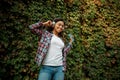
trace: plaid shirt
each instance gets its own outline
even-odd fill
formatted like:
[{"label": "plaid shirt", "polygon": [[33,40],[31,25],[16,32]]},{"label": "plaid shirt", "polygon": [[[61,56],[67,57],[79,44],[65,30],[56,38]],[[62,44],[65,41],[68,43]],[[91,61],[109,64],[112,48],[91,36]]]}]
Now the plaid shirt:
[{"label": "plaid shirt", "polygon": [[[40,66],[42,63],[45,57],[48,52],[49,47],[51,40],[52,37],[52,33],[48,32],[47,30],[41,29],[39,28],[43,26],[42,22],[38,22],[38,23],[33,24],[29,26],[29,27],[32,32],[33,33],[41,37],[41,38],[38,43],[39,43],[37,53],[35,58],[35,62]],[[69,51],[71,47],[71,46],[70,42],[68,45],[63,48],[63,53],[62,51],[63,55],[63,69],[65,72],[66,68],[66,56]]]}]

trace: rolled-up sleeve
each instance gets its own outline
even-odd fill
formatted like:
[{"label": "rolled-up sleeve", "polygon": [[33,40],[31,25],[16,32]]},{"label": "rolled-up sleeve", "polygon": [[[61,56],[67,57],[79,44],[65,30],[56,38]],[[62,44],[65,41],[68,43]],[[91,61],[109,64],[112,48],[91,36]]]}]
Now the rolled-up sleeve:
[{"label": "rolled-up sleeve", "polygon": [[64,46],[63,53],[66,54],[70,51],[71,47],[72,49],[72,44],[69,43],[65,48]]},{"label": "rolled-up sleeve", "polygon": [[38,22],[38,23],[33,24],[29,26],[29,28],[33,34],[40,35],[42,34],[42,29],[39,28],[43,26],[43,23],[42,22]]}]

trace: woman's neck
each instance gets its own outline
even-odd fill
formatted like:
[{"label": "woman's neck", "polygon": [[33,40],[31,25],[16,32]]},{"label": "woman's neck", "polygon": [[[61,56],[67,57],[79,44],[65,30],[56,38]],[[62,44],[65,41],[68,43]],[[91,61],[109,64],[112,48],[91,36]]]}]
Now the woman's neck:
[{"label": "woman's neck", "polygon": [[54,35],[58,36],[58,33],[57,32],[53,30],[54,31],[52,31]]}]

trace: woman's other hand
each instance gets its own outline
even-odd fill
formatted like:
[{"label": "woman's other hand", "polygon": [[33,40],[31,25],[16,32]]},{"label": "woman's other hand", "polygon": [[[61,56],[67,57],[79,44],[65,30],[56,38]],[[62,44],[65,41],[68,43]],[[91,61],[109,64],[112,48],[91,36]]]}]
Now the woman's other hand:
[{"label": "woman's other hand", "polygon": [[68,36],[70,37],[70,43],[71,45],[74,41],[74,39],[73,35],[69,34]]}]

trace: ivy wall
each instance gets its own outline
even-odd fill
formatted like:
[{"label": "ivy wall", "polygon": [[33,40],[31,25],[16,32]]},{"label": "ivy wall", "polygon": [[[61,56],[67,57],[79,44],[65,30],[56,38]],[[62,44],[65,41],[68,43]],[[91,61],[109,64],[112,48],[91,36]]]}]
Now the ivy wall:
[{"label": "ivy wall", "polygon": [[45,0],[47,1],[39,0],[12,0],[6,1],[8,0],[3,0],[1,1],[0,2],[0,9],[1,7],[0,14],[0,23],[1,21],[0,28],[0,65],[1,63],[0,70],[0,80],[36,80],[38,76],[38,74],[40,67],[38,67],[34,61],[34,58],[36,54],[38,37],[35,35],[31,34],[31,33],[28,28],[29,25],[39,21],[43,21],[52,20],[57,17],[61,17],[66,20],[66,24],[68,27],[64,33],[67,42],[68,38],[67,34],[69,33],[73,34],[75,38],[75,42],[73,43],[73,47],[69,54],[68,53],[67,60],[68,68],[66,73],[65,74],[65,80],[119,80],[120,78],[120,43],[120,1],[118,0]]}]

